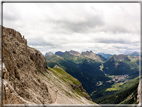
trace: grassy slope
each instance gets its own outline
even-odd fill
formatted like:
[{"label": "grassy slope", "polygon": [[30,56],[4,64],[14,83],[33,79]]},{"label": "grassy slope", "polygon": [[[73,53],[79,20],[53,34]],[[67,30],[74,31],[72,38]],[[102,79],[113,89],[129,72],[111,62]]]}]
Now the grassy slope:
[{"label": "grassy slope", "polygon": [[51,67],[47,68],[54,73],[54,75],[58,76],[62,81],[65,81],[63,82],[69,85],[67,86],[71,86],[69,87],[74,86],[74,89],[72,89],[72,92],[82,96],[82,97],[89,98],[89,96],[86,91],[86,89],[85,91],[82,87],[81,89],[82,85],[76,78],[75,78],[69,74],[65,71],[59,68],[49,68]]}]

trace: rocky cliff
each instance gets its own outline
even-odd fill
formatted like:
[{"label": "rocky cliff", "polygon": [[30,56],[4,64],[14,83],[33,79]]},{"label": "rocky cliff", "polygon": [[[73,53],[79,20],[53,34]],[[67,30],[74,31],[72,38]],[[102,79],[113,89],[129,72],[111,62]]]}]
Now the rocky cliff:
[{"label": "rocky cliff", "polygon": [[[12,29],[3,27],[2,40],[3,40],[2,44],[3,64],[3,73],[2,77],[3,81],[3,104],[25,104],[23,103],[30,104],[94,104],[91,100],[89,96],[84,89],[83,89],[81,84],[75,84],[79,82],[76,79],[74,84],[70,79],[67,83],[67,80],[61,80],[60,76],[64,77],[61,72],[57,68],[55,69],[48,68],[46,65],[46,61],[45,57],[41,54],[41,52],[35,49],[28,46],[27,45],[27,40],[18,32]],[[79,86],[80,88],[73,89],[74,87],[78,87]],[[68,78],[71,78],[69,74],[68,73]]]}]

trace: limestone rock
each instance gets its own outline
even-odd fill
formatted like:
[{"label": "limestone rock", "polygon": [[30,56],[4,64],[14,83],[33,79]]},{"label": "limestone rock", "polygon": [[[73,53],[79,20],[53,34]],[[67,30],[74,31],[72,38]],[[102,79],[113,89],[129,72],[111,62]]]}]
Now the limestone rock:
[{"label": "limestone rock", "polygon": [[[7,28],[3,27],[3,44],[2,42],[3,50],[3,61],[4,65],[3,76],[2,76],[5,82],[6,80],[9,85],[8,87],[4,85],[3,90],[3,100],[4,104],[10,104],[11,102],[15,103],[19,103],[20,104],[24,102],[18,99],[21,98],[32,103],[36,103],[41,104],[45,103],[48,104],[52,103],[52,100],[50,94],[48,93],[48,89],[46,84],[41,80],[39,85],[38,81],[41,78],[38,78],[37,72],[47,72],[46,60],[44,56],[38,50],[31,48],[27,46],[27,40],[22,37],[20,33],[12,29]],[[14,98],[13,93],[10,92],[11,90],[19,96],[19,97],[15,97]],[[43,101],[46,99],[47,99],[47,101]]]}]

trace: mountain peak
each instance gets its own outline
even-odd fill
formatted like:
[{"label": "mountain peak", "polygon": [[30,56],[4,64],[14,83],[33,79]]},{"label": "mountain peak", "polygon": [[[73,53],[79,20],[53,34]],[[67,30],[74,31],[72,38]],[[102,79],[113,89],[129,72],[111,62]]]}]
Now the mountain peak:
[{"label": "mountain peak", "polygon": [[87,52],[82,52],[81,55],[97,55],[91,51],[85,51]]},{"label": "mountain peak", "polygon": [[98,55],[94,53],[91,51],[85,51],[87,52],[82,52],[81,55],[82,57],[86,57],[91,58],[100,62],[102,62],[106,60],[105,58],[100,55]]},{"label": "mountain peak", "polygon": [[44,55],[47,56],[55,55],[51,52],[49,52]]},{"label": "mountain peak", "polygon": [[77,56],[80,56],[80,53],[77,51],[71,50],[70,49],[69,54]]},{"label": "mountain peak", "polygon": [[120,61],[125,60],[129,60],[128,56],[123,54],[119,54],[119,55],[114,54],[111,58],[110,56],[110,60],[114,60],[117,61],[115,60]]},{"label": "mountain peak", "polygon": [[55,54],[60,56],[61,55],[65,52],[58,51],[56,52],[55,53]]}]

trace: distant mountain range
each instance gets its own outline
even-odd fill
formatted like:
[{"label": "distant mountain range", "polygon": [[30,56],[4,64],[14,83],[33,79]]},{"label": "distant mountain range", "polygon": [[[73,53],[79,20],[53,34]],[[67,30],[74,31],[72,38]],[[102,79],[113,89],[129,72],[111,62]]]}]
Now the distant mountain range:
[{"label": "distant mountain range", "polygon": [[[87,67],[90,68],[94,67],[93,70],[95,70],[94,75],[95,73],[95,72],[99,71],[99,64],[103,64],[103,68],[101,69],[105,72],[104,73],[113,75],[130,74],[134,74],[132,73],[138,74],[139,70],[139,53],[137,52],[133,52],[126,55],[124,54],[115,55],[117,54],[112,55],[110,54],[100,53],[96,54],[91,51],[88,51],[79,53],[78,51],[77,51],[72,50],[63,52],[59,51],[54,54],[57,55],[63,58],[76,64],[82,69],[88,70],[89,69],[84,68],[88,66],[85,66],[91,63],[92,67]],[[53,59],[53,53],[49,52],[48,54],[47,52],[45,56],[52,56]],[[90,72],[93,72],[91,69]]]},{"label": "distant mountain range", "polygon": [[[54,67],[54,65],[57,65],[65,70],[74,77],[78,79],[82,84],[84,88],[89,94],[91,97],[92,98],[97,97],[95,96],[102,97],[97,95],[99,94],[100,93],[104,93],[105,89],[107,89],[107,87],[109,87],[114,83],[108,83],[107,81],[111,80],[110,79],[107,75],[129,75],[130,78],[134,78],[138,76],[139,74],[139,57],[135,54],[132,55],[134,56],[121,54],[119,55],[115,55],[100,53],[96,54],[91,51],[82,52],[80,53],[76,51],[72,50],[70,51],[63,52],[59,51],[54,53],[56,54],[48,54],[45,56],[47,61],[47,66],[52,67]],[[95,92],[97,92],[95,94],[91,94]],[[99,86],[98,83],[101,83]]]},{"label": "distant mountain range", "polygon": [[[104,60],[107,59],[107,60],[112,56],[114,55],[112,54],[100,53],[100,52],[96,54],[91,51],[88,51],[79,53],[78,51],[77,51],[72,50],[63,52],[59,51],[55,52],[55,54],[60,56],[61,55],[64,53],[68,53],[75,56],[86,56],[90,58],[96,59],[95,58],[96,57],[98,57],[95,55],[101,55],[100,58],[101,56],[105,58]],[[133,52],[125,52],[124,55],[133,56],[138,56],[141,54],[139,52],[135,51]],[[54,54],[51,52],[49,52],[44,55],[47,56],[48,55],[49,56]],[[94,58],[93,58],[93,57],[94,57]]]},{"label": "distant mountain range", "polygon": [[[63,54],[67,53],[74,56],[85,57],[93,59],[99,62],[103,62],[107,60],[104,56],[103,58],[102,55],[93,53],[92,51],[88,51],[79,53],[78,51],[77,51],[72,50],[63,52],[59,51],[55,52],[55,56],[56,55],[62,56]],[[45,54],[45,56],[49,56],[54,54],[51,52],[49,52]]]},{"label": "distant mountain range", "polygon": [[126,55],[133,56],[139,56],[139,52],[135,51],[133,52],[127,52],[123,53]]},{"label": "distant mountain range", "polygon": [[138,52],[133,52],[126,55],[130,56],[139,56],[140,53]]},{"label": "distant mountain range", "polygon": [[[127,53],[127,55],[123,54],[115,55],[117,54],[112,55],[110,54],[100,53],[96,54],[91,51],[88,51],[79,53],[78,51],[71,50],[69,51],[62,52],[60,51],[56,52],[55,55],[57,55],[66,59],[67,60],[74,62],[76,64],[81,64],[85,65],[83,64],[90,62],[89,60],[93,60],[92,62],[94,65],[93,61],[98,62],[99,64],[103,63],[103,68],[101,69],[105,72],[103,73],[115,75],[128,74],[134,74],[132,73],[138,74],[139,70],[139,52],[135,52]],[[99,67],[96,63],[94,66],[94,70],[97,71],[99,70]],[[49,56],[54,54],[53,53],[49,52],[48,54],[47,52],[45,56]],[[83,67],[84,69],[84,66]]]}]

